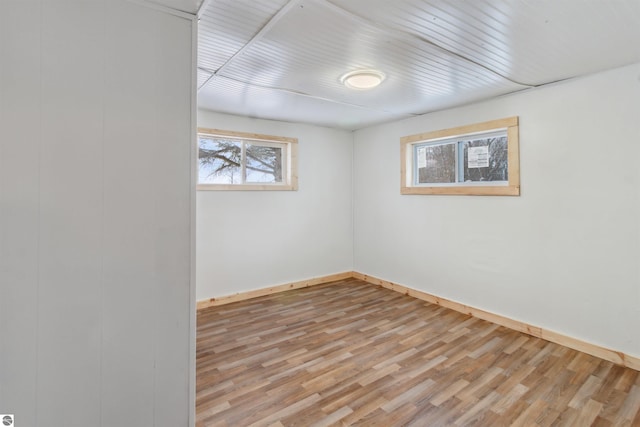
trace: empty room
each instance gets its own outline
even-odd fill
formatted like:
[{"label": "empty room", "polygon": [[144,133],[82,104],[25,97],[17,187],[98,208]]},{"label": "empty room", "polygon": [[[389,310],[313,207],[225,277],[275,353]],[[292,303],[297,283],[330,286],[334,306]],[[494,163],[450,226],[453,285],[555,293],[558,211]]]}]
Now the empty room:
[{"label": "empty room", "polygon": [[293,425],[465,426],[640,425],[640,376],[639,177],[635,163],[640,135],[640,6],[639,2],[405,1],[332,1],[208,2],[200,19],[198,113],[200,174],[197,195],[196,285],[198,308],[196,407],[198,426]]},{"label": "empty room", "polygon": [[0,421],[7,427],[216,426],[640,426],[640,14],[639,0],[257,0],[2,0],[0,12]]}]

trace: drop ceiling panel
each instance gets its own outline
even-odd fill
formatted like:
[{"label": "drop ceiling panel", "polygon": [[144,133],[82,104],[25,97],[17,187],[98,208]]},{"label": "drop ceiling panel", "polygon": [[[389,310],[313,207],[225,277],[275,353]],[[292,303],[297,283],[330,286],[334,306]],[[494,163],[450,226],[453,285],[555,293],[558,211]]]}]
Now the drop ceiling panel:
[{"label": "drop ceiling panel", "polygon": [[[457,106],[565,79],[640,61],[640,0],[590,1],[574,0],[207,0],[200,14],[198,75],[200,108],[248,116],[319,124],[350,129]],[[376,68],[386,74],[386,80],[378,88],[368,91],[351,91],[340,83],[339,77],[350,70]]]},{"label": "drop ceiling panel", "polygon": [[256,0],[252,1],[234,0],[212,0],[202,12],[199,21],[198,66],[211,71],[216,71],[257,34],[287,2],[287,0]]},{"label": "drop ceiling panel", "polygon": [[[524,88],[505,79],[490,70],[461,58],[414,36],[400,32],[383,30],[322,0],[301,0],[272,27],[221,70],[220,75],[245,83],[270,88],[281,88],[352,105],[366,105],[376,110],[402,114],[421,113],[490,96],[495,96]],[[385,73],[387,78],[380,87],[370,91],[353,91],[343,86],[338,79],[342,74],[360,68],[375,68]]]},{"label": "drop ceiling panel", "polygon": [[198,103],[200,108],[231,114],[276,120],[298,122],[347,129],[355,129],[369,125],[408,117],[407,115],[381,112],[375,110],[340,104],[325,100],[313,98],[289,92],[264,88],[248,85],[221,77],[214,77],[200,93]]},{"label": "drop ceiling panel", "polygon": [[213,74],[205,70],[199,69],[197,71],[197,88],[200,89],[211,77],[212,75]]},{"label": "drop ceiling panel", "polygon": [[457,1],[437,0],[329,0],[334,4],[382,27],[403,31],[419,36],[513,80],[526,84],[537,85],[640,61],[640,0],[596,1],[570,0],[541,0],[535,1],[493,0]]}]

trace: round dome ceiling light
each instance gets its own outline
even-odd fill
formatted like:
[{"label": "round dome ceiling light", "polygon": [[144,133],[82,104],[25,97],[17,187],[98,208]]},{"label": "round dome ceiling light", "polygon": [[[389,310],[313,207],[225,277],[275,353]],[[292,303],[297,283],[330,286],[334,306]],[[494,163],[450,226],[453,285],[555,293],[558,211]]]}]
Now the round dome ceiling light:
[{"label": "round dome ceiling light", "polygon": [[365,90],[374,88],[381,84],[385,77],[385,76],[382,72],[375,70],[355,70],[344,75],[339,79],[345,86],[351,89],[361,90]]}]

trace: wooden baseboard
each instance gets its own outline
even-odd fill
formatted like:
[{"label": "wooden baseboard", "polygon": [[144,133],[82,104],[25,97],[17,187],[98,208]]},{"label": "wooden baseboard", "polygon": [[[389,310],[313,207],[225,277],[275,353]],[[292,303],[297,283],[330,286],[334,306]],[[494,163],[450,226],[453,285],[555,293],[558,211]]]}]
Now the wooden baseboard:
[{"label": "wooden baseboard", "polygon": [[640,371],[640,358],[603,347],[536,326],[440,297],[395,283],[357,272],[344,272],[285,284],[214,298],[198,301],[197,306],[198,310],[277,293],[295,289],[308,287],[353,278],[375,285],[379,286],[438,305],[518,331],[586,353],[614,363]]},{"label": "wooden baseboard", "polygon": [[435,304],[515,330],[589,354],[614,363],[640,371],[640,358],[593,344],[536,326],[531,325],[496,314],[465,305],[461,303],[442,298],[411,288],[361,273],[354,272],[353,277],[357,279],[417,298]]},{"label": "wooden baseboard", "polygon": [[342,280],[354,278],[353,272],[345,272],[294,282],[238,293],[231,295],[197,301],[197,310],[201,310],[210,307],[222,305],[258,297],[277,293],[295,289],[308,287]]}]

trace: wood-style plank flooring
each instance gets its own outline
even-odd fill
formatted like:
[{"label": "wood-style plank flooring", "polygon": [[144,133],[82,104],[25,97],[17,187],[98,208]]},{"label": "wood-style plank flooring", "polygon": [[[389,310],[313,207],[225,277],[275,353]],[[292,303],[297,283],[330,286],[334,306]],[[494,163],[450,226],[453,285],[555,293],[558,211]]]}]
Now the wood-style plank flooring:
[{"label": "wood-style plank flooring", "polygon": [[197,342],[197,427],[214,426],[421,426],[640,426],[640,373],[583,353],[376,286],[352,280],[295,290],[203,310],[198,315]]}]

